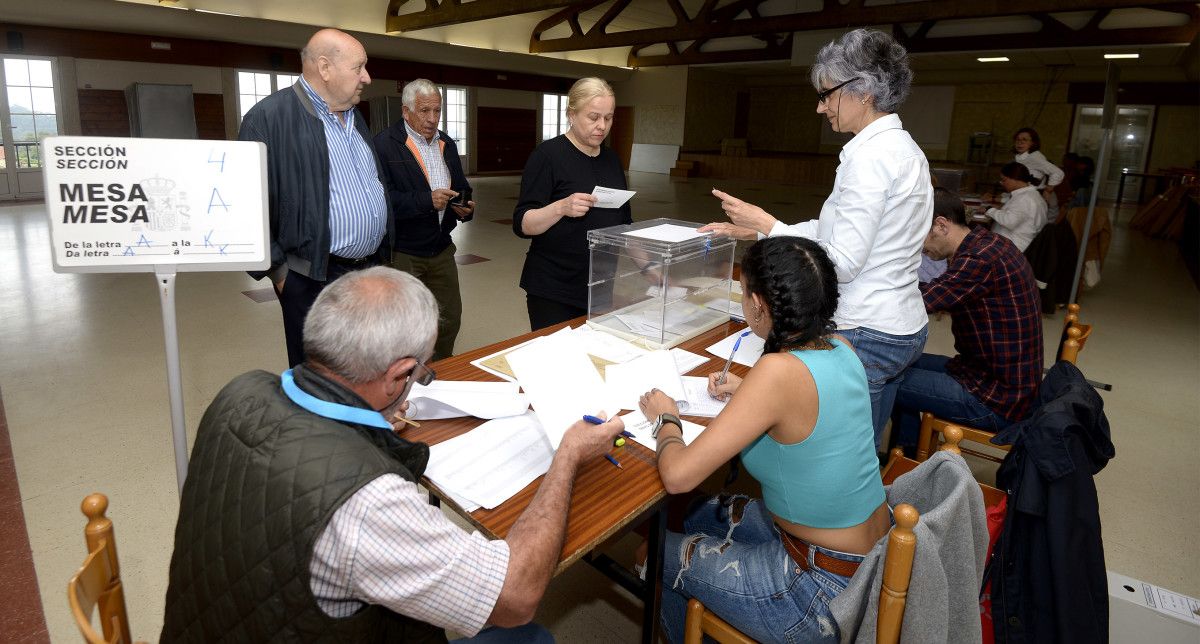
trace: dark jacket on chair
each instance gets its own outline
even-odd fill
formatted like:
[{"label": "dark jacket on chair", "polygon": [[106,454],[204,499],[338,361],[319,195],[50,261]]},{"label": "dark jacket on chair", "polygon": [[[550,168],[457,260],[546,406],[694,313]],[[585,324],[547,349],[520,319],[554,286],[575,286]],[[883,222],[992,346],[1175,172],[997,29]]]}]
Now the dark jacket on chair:
[{"label": "dark jacket on chair", "polygon": [[1036,279],[1048,285],[1040,291],[1043,312],[1050,314],[1055,313],[1057,303],[1064,303],[1068,301],[1074,276],[1075,264],[1077,257],[1077,246],[1073,230],[1068,222],[1048,223],[1037,235],[1024,252],[1026,258],[1032,268]]},{"label": "dark jacket on chair", "polygon": [[1008,492],[1008,512],[986,573],[992,584],[993,616],[995,643],[1054,642],[1106,642],[1108,638],[1108,596],[1097,494],[1093,478],[1115,454],[1102,400],[1075,365],[1061,360],[1049,371],[1039,391],[1039,406],[1028,419],[1002,430],[991,442],[1013,446],[997,472],[997,486]]}]

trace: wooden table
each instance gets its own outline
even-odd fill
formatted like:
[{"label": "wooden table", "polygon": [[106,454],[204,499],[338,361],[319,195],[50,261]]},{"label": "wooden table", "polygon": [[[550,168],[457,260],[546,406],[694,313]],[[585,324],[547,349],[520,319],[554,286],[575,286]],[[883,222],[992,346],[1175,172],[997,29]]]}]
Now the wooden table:
[{"label": "wooden table", "polygon": [[[626,445],[611,452],[624,466],[620,470],[601,457],[582,465],[578,472],[569,508],[566,537],[555,576],[582,558],[644,601],[642,643],[657,643],[662,570],[662,542],[665,526],[666,493],[659,477],[654,452],[633,441],[628,441]],[[495,509],[479,509],[468,514],[426,478],[421,481],[435,497],[468,521],[488,538],[503,539],[530,503],[541,481],[541,477]],[[471,362],[539,336],[547,335],[567,326],[577,326],[586,322],[583,317],[568,322],[513,338],[442,360],[431,365],[442,380],[499,381],[498,377],[477,368]],[[592,552],[610,539],[626,532],[645,519],[650,519],[649,555],[645,582],[607,556]],[[480,419],[468,418],[422,421],[420,428],[406,428],[401,436],[409,440],[436,444],[468,432],[484,422]],[[711,358],[688,375],[706,375],[723,367],[725,360],[706,353],[705,348],[744,328],[745,324],[729,322],[679,345],[683,349]],[[730,370],[743,376],[748,369],[735,363]],[[686,416],[689,420],[705,426],[710,419]]]}]

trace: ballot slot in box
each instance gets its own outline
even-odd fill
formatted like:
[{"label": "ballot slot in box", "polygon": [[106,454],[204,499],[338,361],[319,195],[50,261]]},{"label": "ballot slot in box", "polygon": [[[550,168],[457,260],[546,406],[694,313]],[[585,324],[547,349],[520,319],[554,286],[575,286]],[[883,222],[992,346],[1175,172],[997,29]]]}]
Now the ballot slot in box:
[{"label": "ballot slot in box", "polygon": [[590,254],[588,290],[588,324],[649,349],[670,348],[730,320],[731,313],[740,314],[739,295],[734,293],[732,275],[736,240],[697,232],[700,224],[665,218],[659,218],[587,232]]}]

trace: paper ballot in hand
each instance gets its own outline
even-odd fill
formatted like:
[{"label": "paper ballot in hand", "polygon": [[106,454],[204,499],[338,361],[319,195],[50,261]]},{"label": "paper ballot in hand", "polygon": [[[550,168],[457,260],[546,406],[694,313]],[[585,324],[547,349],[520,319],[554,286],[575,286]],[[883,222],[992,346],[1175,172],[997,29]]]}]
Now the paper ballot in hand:
[{"label": "paper ballot in hand", "polygon": [[635,195],[636,191],[625,190],[596,186],[591,194],[598,199],[592,207],[599,208],[607,208],[612,209],[619,208]]}]

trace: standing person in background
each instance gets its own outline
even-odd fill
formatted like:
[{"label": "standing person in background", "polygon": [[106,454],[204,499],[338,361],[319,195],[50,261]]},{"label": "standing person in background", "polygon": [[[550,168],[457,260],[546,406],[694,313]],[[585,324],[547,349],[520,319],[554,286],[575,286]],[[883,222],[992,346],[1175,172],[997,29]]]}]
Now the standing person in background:
[{"label": "standing person in background", "polygon": [[820,49],[810,75],[817,92],[817,112],[827,118],[834,131],[855,134],[842,150],[834,186],[817,219],[788,226],[758,207],[714,189],[732,223],[712,223],[700,229],[748,240],[760,235],[800,235],[817,241],[833,260],[839,284],[839,303],[834,318],[838,331],[848,339],[865,367],[870,389],[876,447],[891,413],[899,374],[921,355],[926,340],[928,319],[918,286],[919,257],[933,209],[933,191],[927,159],[894,113],[908,94],[912,78],[905,50],[889,34],[859,28]]},{"label": "standing person in background", "polygon": [[513,230],[518,237],[531,239],[519,284],[527,292],[527,307],[532,331],[587,314],[589,266],[587,231],[633,222],[628,202],[618,209],[594,208],[596,199],[591,194],[597,186],[626,189],[626,180],[620,161],[615,152],[602,144],[611,127],[615,108],[615,95],[607,82],[598,78],[583,78],[574,83],[568,94],[567,116],[569,127],[566,133],[543,142],[532,153],[523,172],[519,202],[514,211]]},{"label": "standing person in background", "polygon": [[275,288],[282,310],[289,366],[304,362],[303,327],[306,314],[325,285],[345,273],[385,262],[390,255],[390,243],[384,243],[391,230],[388,204],[366,122],[355,109],[364,86],[370,83],[365,49],[354,37],[334,29],[323,29],[314,34],[301,52],[302,75],[295,85],[272,94],[253,106],[243,118],[238,140],[263,142],[268,150],[267,182],[271,244],[271,269],[249,274],[256,279],[269,277]]},{"label": "standing person in background", "polygon": [[376,136],[374,142],[384,168],[384,177],[389,201],[396,220],[392,266],[415,276],[433,292],[440,310],[438,336],[432,359],[436,361],[451,356],[461,324],[462,307],[458,271],[454,257],[457,250],[450,235],[458,223],[470,221],[474,215],[475,201],[455,199],[461,194],[470,195],[471,188],[463,170],[455,142],[448,134],[439,130],[442,110],[441,94],[436,86],[428,79],[417,79],[405,85],[402,91],[403,119]]},{"label": "standing person in background", "polygon": [[1021,252],[1025,251],[1047,222],[1047,204],[1032,184],[1033,179],[1025,166],[1017,162],[1010,162],[1001,168],[1000,184],[1005,191],[1010,194],[1009,199],[1001,208],[990,208],[985,214],[994,221],[992,231],[1011,240]]},{"label": "standing person in background", "polygon": [[1018,130],[1014,136],[1013,141],[1014,160],[1025,166],[1034,180],[1029,183],[1038,187],[1047,203],[1049,218],[1056,218],[1058,211],[1058,201],[1055,189],[1064,179],[1064,172],[1049,161],[1040,150],[1040,137],[1034,128],[1025,127]]}]

